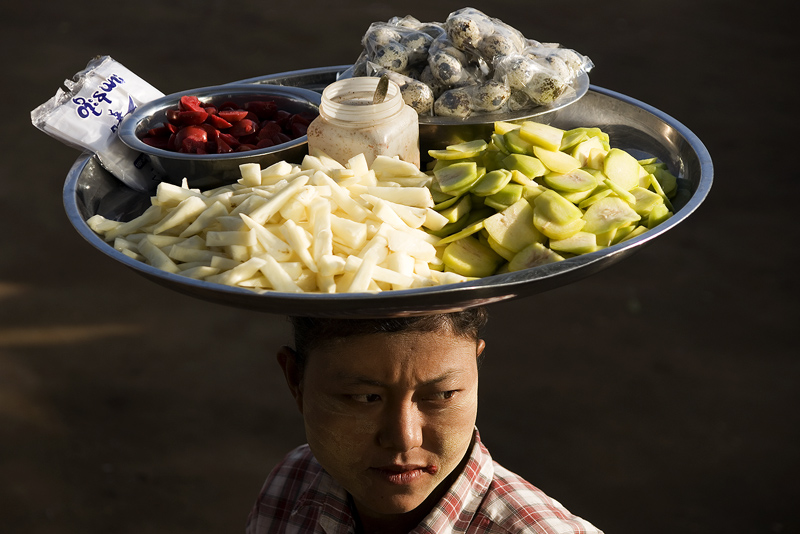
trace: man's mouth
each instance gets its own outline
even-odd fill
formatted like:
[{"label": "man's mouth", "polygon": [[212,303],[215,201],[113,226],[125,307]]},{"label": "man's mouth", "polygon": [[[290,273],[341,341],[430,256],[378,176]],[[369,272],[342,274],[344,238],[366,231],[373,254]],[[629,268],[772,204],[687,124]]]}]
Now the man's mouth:
[{"label": "man's mouth", "polygon": [[377,467],[372,469],[375,473],[388,482],[393,484],[404,485],[412,483],[425,475],[434,475],[439,470],[435,465],[394,464]]}]

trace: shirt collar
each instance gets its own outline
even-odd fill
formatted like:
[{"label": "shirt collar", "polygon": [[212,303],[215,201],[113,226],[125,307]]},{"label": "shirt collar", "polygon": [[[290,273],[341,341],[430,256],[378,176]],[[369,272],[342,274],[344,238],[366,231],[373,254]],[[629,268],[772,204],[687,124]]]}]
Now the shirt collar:
[{"label": "shirt collar", "polygon": [[428,533],[437,534],[445,532],[460,533],[465,532],[490,487],[494,474],[494,467],[492,459],[488,451],[482,443],[477,429],[475,429],[473,442],[466,465],[453,484],[424,520],[412,533],[417,534]]},{"label": "shirt collar", "polygon": [[346,534],[354,532],[354,521],[350,506],[350,498],[345,489],[340,485],[324,470],[321,468],[307,490],[300,495],[292,511],[293,515],[308,507],[318,512],[318,522],[326,534]]},{"label": "shirt collar", "polygon": [[[465,467],[445,494],[428,515],[411,533],[416,534],[440,534],[445,532],[464,533],[488,490],[494,475],[494,468],[491,456],[481,441],[477,428],[474,432],[470,454]],[[298,513],[306,507],[313,507],[319,511],[319,524],[327,534],[346,534],[354,532],[354,520],[350,507],[351,501],[346,491],[325,471],[321,469],[307,490],[300,495],[291,513]]]}]

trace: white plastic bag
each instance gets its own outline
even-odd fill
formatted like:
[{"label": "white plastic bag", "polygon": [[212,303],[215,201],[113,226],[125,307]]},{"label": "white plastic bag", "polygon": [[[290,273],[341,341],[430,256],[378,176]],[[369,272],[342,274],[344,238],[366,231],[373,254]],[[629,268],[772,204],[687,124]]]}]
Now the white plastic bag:
[{"label": "white plastic bag", "polygon": [[165,95],[109,56],[98,56],[90,61],[84,70],[76,73],[72,80],[65,80],[64,87],[57,90],[56,95],[30,113],[33,126],[71,147],[94,153],[103,167],[131,188],[141,191],[152,191],[161,178],[146,156],[127,147],[118,137],[117,128],[124,118],[143,104]]}]

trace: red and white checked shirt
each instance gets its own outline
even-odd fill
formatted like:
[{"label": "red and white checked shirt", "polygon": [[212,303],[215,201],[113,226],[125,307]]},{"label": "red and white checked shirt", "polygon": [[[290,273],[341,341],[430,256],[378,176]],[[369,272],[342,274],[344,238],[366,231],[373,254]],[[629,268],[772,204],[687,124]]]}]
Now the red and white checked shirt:
[{"label": "red and white checked shirt", "polygon": [[[463,471],[449,490],[423,521],[409,534],[503,534],[520,533],[543,534],[603,534],[597,528],[566,510],[563,506],[523,479],[493,461],[488,451],[482,443],[476,430],[470,457]],[[314,533],[337,534],[354,534],[355,526],[347,493],[316,461],[308,446],[304,445],[291,452],[270,474],[248,519],[246,534],[303,534]]]}]

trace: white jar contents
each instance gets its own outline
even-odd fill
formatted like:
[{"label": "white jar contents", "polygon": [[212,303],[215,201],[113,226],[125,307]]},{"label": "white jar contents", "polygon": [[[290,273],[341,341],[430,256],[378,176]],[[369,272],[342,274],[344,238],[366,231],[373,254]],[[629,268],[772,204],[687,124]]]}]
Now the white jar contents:
[{"label": "white jar contents", "polygon": [[400,158],[419,167],[420,163],[418,114],[404,102],[398,86],[390,80],[385,100],[377,104],[372,103],[379,77],[357,77],[336,81],[323,90],[319,115],[310,125],[307,132],[309,152],[317,148],[344,166],[351,157],[363,153],[369,166],[380,155]]}]

